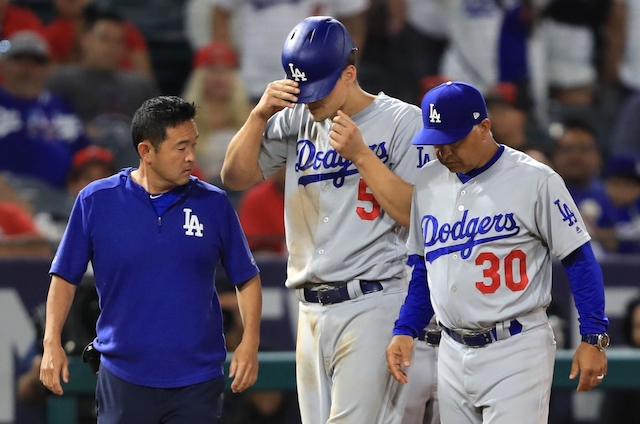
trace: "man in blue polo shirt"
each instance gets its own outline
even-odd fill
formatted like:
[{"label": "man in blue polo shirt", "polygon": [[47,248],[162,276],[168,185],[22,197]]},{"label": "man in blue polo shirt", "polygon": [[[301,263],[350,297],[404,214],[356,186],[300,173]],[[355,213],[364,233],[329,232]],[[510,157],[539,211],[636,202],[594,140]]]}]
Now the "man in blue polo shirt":
[{"label": "man in blue polo shirt", "polygon": [[177,97],[156,97],[145,102],[135,114],[132,124],[132,139],[140,158],[139,169],[126,168],[114,176],[93,182],[79,193],[65,233],[51,267],[52,280],[48,295],[44,350],[40,376],[45,386],[58,395],[64,392],[59,380],[69,380],[68,362],[60,341],[61,331],[78,285],[90,260],[93,266],[101,310],[94,347],[102,355],[96,394],[99,424],[220,423],[220,397],[224,387],[223,365],[225,352],[221,310],[214,284],[215,267],[220,260],[236,289],[244,326],[242,341],[234,353],[230,368],[231,390],[240,392],[253,384],[257,377],[257,356],[262,297],[259,274],[232,206],[223,191],[191,176],[198,133],[194,121],[195,107]]}]

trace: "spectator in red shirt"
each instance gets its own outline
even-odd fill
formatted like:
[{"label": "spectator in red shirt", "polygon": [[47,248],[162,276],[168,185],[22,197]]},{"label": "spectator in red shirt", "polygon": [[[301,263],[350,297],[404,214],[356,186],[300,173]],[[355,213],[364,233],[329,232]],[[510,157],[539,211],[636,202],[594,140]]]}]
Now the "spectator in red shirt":
[{"label": "spectator in red shirt", "polygon": [[238,211],[240,221],[252,252],[271,252],[281,255],[287,254],[285,241],[284,210],[285,169],[283,167],[270,178],[260,183],[246,191],[241,199]]},{"label": "spectator in red shirt", "polygon": [[[51,23],[44,28],[44,34],[50,45],[52,60],[58,64],[78,63],[81,59],[80,38],[78,28],[82,25],[85,13],[93,13],[94,6],[90,5],[90,0],[54,0],[58,15]],[[133,70],[153,80],[153,72],[146,42],[138,28],[131,22],[127,20],[124,24],[124,28],[126,43],[126,52],[120,63],[120,68],[124,70]]]},{"label": "spectator in red shirt", "polygon": [[12,4],[10,4],[10,0],[0,0],[0,41],[8,38],[15,33],[22,30],[32,30],[38,32],[42,32],[43,28],[42,24],[39,18],[32,12],[29,9]]},{"label": "spectator in red shirt", "polygon": [[4,241],[4,240],[19,236],[24,236],[26,235],[35,236],[39,235],[38,231],[29,213],[18,204],[10,202],[0,202],[0,239]]},{"label": "spectator in red shirt", "polygon": [[22,202],[14,191],[0,179],[0,257],[22,255],[51,255],[51,247],[47,241],[40,233],[35,224],[29,211],[23,207],[24,202]]}]

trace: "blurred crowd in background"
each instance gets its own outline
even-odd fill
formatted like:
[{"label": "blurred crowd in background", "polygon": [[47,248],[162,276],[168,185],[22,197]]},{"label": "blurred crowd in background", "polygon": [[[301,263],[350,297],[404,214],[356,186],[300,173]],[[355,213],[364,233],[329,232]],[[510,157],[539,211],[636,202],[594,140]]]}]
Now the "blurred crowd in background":
[{"label": "blurred crowd in background", "polygon": [[[159,94],[178,95],[197,104],[199,138],[196,176],[222,187],[220,172],[227,145],[269,82],[283,77],[280,49],[290,29],[307,15],[333,15],[345,23],[359,48],[359,82],[368,92],[382,92],[419,105],[424,92],[446,80],[463,80],[478,86],[486,96],[495,140],[521,150],[552,166],[566,181],[591,229],[599,255],[640,252],[640,0],[135,0],[0,0],[0,252],[23,254],[50,254],[60,239],[76,192],[89,182],[139,162],[128,131],[133,113],[145,99]],[[228,192],[241,215],[253,248],[285,255],[281,209],[283,174],[244,193]]]},{"label": "blurred crowd in background", "polygon": [[[476,85],[486,97],[494,138],[500,143],[519,149],[554,168],[564,179],[590,229],[597,256],[640,254],[640,0],[13,0],[0,0],[0,256],[51,256],[61,238],[77,192],[92,181],[112,174],[123,167],[138,165],[138,157],[131,140],[130,125],[134,113],[144,100],[159,94],[181,96],[197,106],[198,150],[196,176],[224,188],[219,176],[227,146],[261,96],[268,83],[284,77],[279,54],[288,32],[300,21],[309,15],[331,15],[343,21],[358,47],[358,83],[370,93],[384,93],[418,105],[427,90],[447,80],[462,80]],[[254,253],[285,257],[283,210],[284,170],[243,193],[228,191]],[[241,401],[235,406],[241,414],[274,414],[273,405],[295,402],[295,397],[269,398],[268,394],[252,400],[250,409]],[[235,422],[251,422],[243,416]]]}]

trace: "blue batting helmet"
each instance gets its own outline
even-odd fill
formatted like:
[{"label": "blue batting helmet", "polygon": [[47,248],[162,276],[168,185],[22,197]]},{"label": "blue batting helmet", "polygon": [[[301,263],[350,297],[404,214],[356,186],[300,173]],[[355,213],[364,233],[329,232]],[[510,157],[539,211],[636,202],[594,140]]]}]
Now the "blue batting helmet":
[{"label": "blue batting helmet", "polygon": [[281,57],[282,63],[287,79],[296,80],[299,84],[300,92],[297,97],[299,103],[310,103],[321,99],[328,95],[334,87],[340,76],[351,52],[357,49],[343,24],[334,18],[327,16],[317,16],[307,18],[301,22],[291,31],[284,44]]}]

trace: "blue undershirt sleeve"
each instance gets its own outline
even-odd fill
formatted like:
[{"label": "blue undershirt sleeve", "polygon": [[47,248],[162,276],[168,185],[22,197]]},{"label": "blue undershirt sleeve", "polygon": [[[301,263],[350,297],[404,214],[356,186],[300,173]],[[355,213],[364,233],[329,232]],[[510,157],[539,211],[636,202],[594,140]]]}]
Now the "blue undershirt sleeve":
[{"label": "blue undershirt sleeve", "polygon": [[587,242],[563,259],[562,262],[569,280],[576,307],[579,314],[580,334],[598,334],[603,333],[608,329],[609,321],[605,314],[604,284],[602,271],[594,255],[591,245]]},{"label": "blue undershirt sleeve", "polygon": [[427,281],[426,266],[425,267],[424,257],[417,255],[410,255],[406,264],[413,267],[411,279],[409,284],[408,293],[399,314],[399,318],[396,320],[393,333],[395,335],[409,335],[416,338],[428,324],[434,313],[430,300],[430,293]]}]

